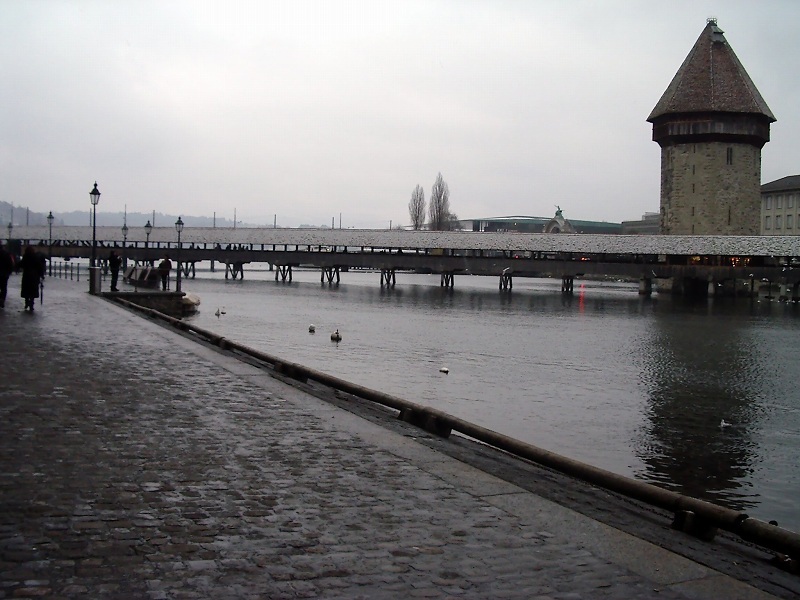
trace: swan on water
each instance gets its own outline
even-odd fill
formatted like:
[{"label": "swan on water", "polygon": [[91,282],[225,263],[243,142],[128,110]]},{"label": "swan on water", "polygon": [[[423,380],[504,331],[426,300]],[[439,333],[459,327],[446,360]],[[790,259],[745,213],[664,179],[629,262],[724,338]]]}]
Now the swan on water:
[{"label": "swan on water", "polygon": [[441,373],[448,374],[450,369],[445,366],[442,366],[439,370]]},{"label": "swan on water", "polygon": [[722,419],[719,426],[722,430],[723,429],[727,427],[729,427],[733,424],[727,422],[723,419]]},{"label": "swan on water", "polygon": [[314,324],[310,324],[308,329],[309,333],[314,333],[315,331],[315,326]]},{"label": "swan on water", "polygon": [[331,334],[331,340],[337,342],[341,341],[342,337],[337,328],[334,333]]}]

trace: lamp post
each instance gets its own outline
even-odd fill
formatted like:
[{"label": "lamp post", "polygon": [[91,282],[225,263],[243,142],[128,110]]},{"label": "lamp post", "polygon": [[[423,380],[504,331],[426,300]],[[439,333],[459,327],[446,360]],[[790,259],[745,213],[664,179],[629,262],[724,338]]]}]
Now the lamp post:
[{"label": "lamp post", "polygon": [[10,246],[11,241],[13,226],[12,222],[10,220],[7,226],[8,232],[8,242]]},{"label": "lamp post", "polygon": [[[145,253],[146,257],[148,253],[149,242],[149,238],[153,228],[149,220],[148,220],[145,226],[144,227],[146,234],[146,238]],[[144,264],[146,265],[147,264],[147,260],[145,258]]]},{"label": "lamp post", "polygon": [[93,209],[93,220],[92,218],[93,234],[92,249],[90,265],[91,267],[95,267],[96,261],[96,207],[99,202],[101,193],[99,192],[96,181],[93,190],[90,191],[90,198]]},{"label": "lamp post", "polygon": [[49,228],[49,276],[53,277],[52,276],[52,226],[54,219],[53,215],[51,210],[47,217],[48,224]]},{"label": "lamp post", "polygon": [[127,237],[129,229],[125,222],[122,227],[123,239],[123,269],[127,269]]},{"label": "lamp post", "polygon": [[181,232],[183,231],[184,225],[180,216],[179,217],[175,224],[175,228],[177,232],[178,236],[177,268],[176,292],[181,293]]}]

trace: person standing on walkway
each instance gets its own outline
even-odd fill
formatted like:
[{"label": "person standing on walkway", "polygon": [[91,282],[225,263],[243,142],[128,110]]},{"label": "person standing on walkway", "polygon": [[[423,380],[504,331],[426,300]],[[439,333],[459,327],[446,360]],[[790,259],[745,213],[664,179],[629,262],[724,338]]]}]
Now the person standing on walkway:
[{"label": "person standing on walkway", "polygon": [[111,250],[108,261],[110,272],[111,270],[111,291],[115,292],[119,291],[117,287],[118,279],[122,261],[121,257],[117,254],[115,250]]},{"label": "person standing on walkway", "polygon": [[10,275],[14,269],[14,260],[12,255],[7,250],[4,245],[0,245],[0,308],[4,308],[7,292],[7,285]]},{"label": "person standing on walkway", "polygon": [[162,286],[162,290],[165,291],[168,289],[168,280],[172,265],[168,255],[165,255],[163,260],[160,263],[158,267],[158,271],[161,278]]},{"label": "person standing on walkway", "polygon": [[45,272],[42,261],[36,254],[32,246],[27,246],[20,262],[20,269],[22,270],[21,293],[21,297],[25,299],[25,310],[34,311],[35,298],[39,296],[40,284],[44,277]]}]

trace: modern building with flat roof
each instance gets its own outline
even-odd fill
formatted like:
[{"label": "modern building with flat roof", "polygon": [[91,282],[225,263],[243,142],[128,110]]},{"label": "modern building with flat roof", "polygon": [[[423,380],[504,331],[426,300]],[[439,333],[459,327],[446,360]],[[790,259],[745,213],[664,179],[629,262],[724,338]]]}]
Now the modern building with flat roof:
[{"label": "modern building with flat roof", "polygon": [[471,231],[492,232],[552,233],[581,233],[604,234],[621,234],[621,223],[591,221],[585,220],[570,220],[564,218],[560,208],[553,217],[515,216],[492,217],[460,221],[462,229]]}]

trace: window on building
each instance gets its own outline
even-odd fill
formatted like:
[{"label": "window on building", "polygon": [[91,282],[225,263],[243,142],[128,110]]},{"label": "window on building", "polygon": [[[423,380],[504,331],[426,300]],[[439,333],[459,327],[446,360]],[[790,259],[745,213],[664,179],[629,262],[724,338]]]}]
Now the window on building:
[{"label": "window on building", "polygon": [[764,225],[764,229],[766,230],[770,230],[771,228],[771,218],[770,216],[766,216],[765,218]]},{"label": "window on building", "polygon": [[792,229],[793,227],[793,216],[794,215],[790,214],[786,216],[786,229]]},{"label": "window on building", "polygon": [[765,200],[766,207],[765,205],[765,207],[767,210],[772,209],[772,196],[768,195]]},{"label": "window on building", "polygon": [[793,208],[794,204],[794,194],[788,194],[787,196],[787,200],[786,207],[789,208]]},{"label": "window on building", "polygon": [[781,209],[783,206],[783,196],[781,195],[777,195],[775,201],[775,205],[777,209]]},{"label": "window on building", "polygon": [[731,165],[733,164],[733,148],[729,147],[730,148],[727,148],[726,160],[726,164]]},{"label": "window on building", "polygon": [[782,216],[780,215],[776,215],[775,218],[775,228],[776,230],[780,230],[782,226]]}]

